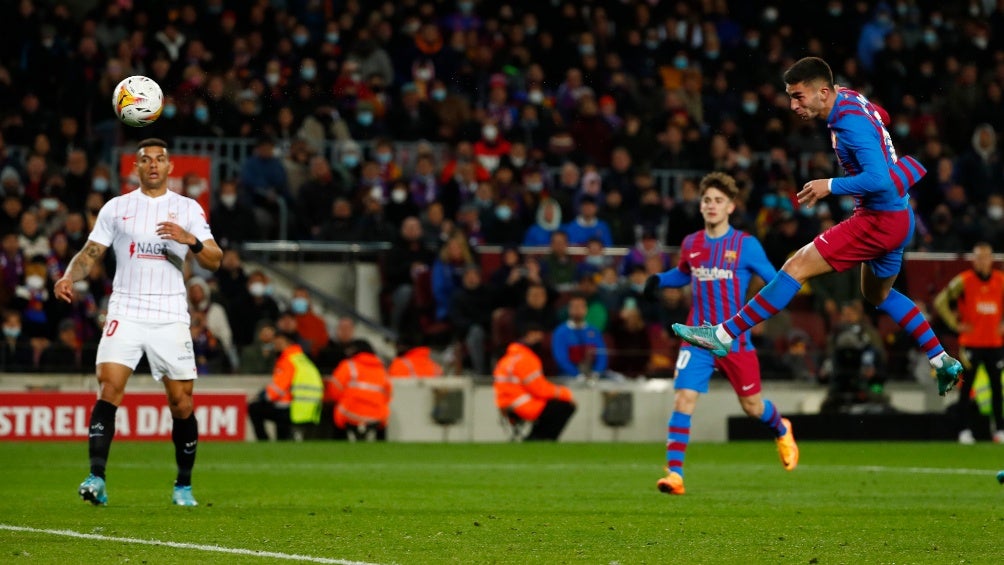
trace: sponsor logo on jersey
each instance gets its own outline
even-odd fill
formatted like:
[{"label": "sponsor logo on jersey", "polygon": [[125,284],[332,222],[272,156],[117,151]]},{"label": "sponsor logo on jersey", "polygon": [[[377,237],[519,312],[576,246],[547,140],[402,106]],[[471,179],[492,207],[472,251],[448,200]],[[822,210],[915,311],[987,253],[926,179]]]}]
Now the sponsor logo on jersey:
[{"label": "sponsor logo on jersey", "polygon": [[158,242],[153,243],[147,242],[136,242],[134,241],[130,243],[130,258],[143,259],[166,260],[167,250],[166,243]]},{"label": "sponsor logo on jersey", "polygon": [[727,280],[733,279],[735,275],[734,271],[729,269],[723,269],[716,267],[698,267],[691,270],[691,276],[700,281]]}]

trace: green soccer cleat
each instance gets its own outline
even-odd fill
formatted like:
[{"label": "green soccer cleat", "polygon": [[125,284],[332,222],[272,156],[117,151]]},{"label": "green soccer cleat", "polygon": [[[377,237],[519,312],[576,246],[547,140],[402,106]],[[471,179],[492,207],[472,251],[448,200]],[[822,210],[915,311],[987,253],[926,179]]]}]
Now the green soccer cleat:
[{"label": "green soccer cleat", "polygon": [[105,480],[92,474],[90,474],[80,485],[78,491],[80,498],[93,504],[91,505],[100,506],[107,505],[107,497]]},{"label": "green soccer cleat", "polygon": [[942,367],[936,369],[936,373],[939,395],[943,396],[957,385],[961,383],[961,377],[963,370],[962,363],[946,354],[942,358]]},{"label": "green soccer cleat", "polygon": [[191,486],[174,486],[172,497],[172,504],[180,506],[197,506],[198,502],[194,499]]},{"label": "green soccer cleat", "polygon": [[673,331],[681,338],[689,343],[707,350],[711,352],[718,357],[724,357],[728,354],[731,347],[731,342],[727,344],[723,342],[716,336],[716,327],[706,323],[701,326],[686,326],[675,322],[672,326]]}]

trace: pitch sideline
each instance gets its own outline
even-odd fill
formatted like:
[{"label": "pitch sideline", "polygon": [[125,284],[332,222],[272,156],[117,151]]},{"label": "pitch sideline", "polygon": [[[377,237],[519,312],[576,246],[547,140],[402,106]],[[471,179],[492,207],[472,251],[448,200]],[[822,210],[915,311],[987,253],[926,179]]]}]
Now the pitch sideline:
[{"label": "pitch sideline", "polygon": [[0,523],[0,530],[5,530],[19,532],[36,533],[76,538],[154,546],[161,546],[182,549],[248,556],[337,565],[378,565],[372,563],[357,561],[266,551],[259,551],[210,545],[131,538],[82,533],[71,530],[41,529]]}]

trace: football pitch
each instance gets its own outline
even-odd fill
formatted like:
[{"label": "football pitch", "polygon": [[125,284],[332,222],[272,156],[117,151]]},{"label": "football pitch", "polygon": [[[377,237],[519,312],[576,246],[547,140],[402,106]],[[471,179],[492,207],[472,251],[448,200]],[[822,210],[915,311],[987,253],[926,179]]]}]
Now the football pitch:
[{"label": "football pitch", "polygon": [[662,444],[355,444],[330,442],[290,444],[201,444],[194,476],[197,509],[170,506],[174,447],[169,443],[118,442],[112,447],[108,478],[109,506],[95,508],[79,499],[75,489],[86,474],[86,443],[0,443],[4,472],[0,519],[0,563],[295,563],[688,563],[999,563],[1004,561],[1004,490],[993,477],[1004,464],[1004,446],[990,444],[802,442],[800,468],[788,474],[780,467],[772,441],[692,445],[687,453],[686,496],[669,497],[654,488],[662,472]]}]

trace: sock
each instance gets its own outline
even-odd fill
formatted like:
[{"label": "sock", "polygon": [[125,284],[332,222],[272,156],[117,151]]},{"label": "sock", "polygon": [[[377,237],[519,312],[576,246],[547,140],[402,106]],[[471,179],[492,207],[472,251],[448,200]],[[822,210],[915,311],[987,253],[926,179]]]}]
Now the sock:
[{"label": "sock", "polygon": [[774,316],[790,302],[803,286],[796,280],[784,271],[779,271],[776,277],[768,284],[734,316],[725,322],[722,326],[730,337],[734,338],[757,324]]},{"label": "sock", "polygon": [[780,437],[787,433],[787,429],[782,422],[780,413],[770,400],[764,399],[764,410],[760,417],[760,421],[773,430],[777,437]]},{"label": "sock", "polygon": [[911,335],[932,362],[940,364],[940,355],[944,353],[944,349],[935,335],[928,322],[913,301],[896,290],[891,290],[888,296],[877,308],[881,311],[889,314],[898,325]]},{"label": "sock", "polygon": [[691,415],[675,411],[674,410],[669,421],[666,447],[667,451],[667,466],[670,471],[675,472],[683,476],[683,465],[685,457],[685,453],[689,440],[691,424]]},{"label": "sock", "polygon": [[107,460],[115,430],[115,417],[118,407],[109,402],[99,399],[93,407],[90,422],[88,438],[88,446],[91,474],[104,479]]},{"label": "sock", "polygon": [[175,446],[175,452],[178,471],[176,482],[176,486],[190,486],[192,471],[194,465],[198,440],[198,427],[196,418],[193,414],[185,419],[173,419],[172,439]]}]

